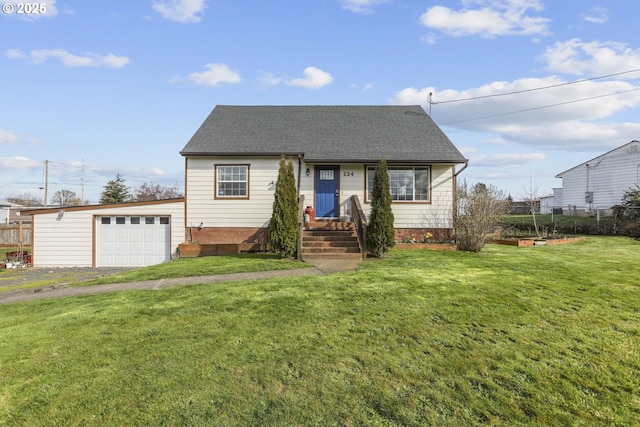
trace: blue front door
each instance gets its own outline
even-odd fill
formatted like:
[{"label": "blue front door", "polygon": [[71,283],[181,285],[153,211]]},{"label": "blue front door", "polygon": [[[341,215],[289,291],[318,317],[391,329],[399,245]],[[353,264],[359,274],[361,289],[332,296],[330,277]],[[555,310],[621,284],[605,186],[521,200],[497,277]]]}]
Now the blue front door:
[{"label": "blue front door", "polygon": [[316,218],[338,218],[339,210],[339,197],[338,188],[339,166],[315,166],[315,214]]}]

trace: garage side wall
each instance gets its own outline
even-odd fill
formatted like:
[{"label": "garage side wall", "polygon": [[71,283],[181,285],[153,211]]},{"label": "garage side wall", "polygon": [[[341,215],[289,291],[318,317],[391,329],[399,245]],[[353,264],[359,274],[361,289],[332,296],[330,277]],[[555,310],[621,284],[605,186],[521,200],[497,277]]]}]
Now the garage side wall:
[{"label": "garage side wall", "polygon": [[184,202],[179,202],[111,207],[97,207],[93,209],[67,209],[61,214],[59,210],[54,212],[35,214],[33,221],[33,267],[94,267],[95,243],[96,231],[94,225],[95,218],[99,216],[171,216],[171,253],[175,252],[179,244],[184,241]]},{"label": "garage side wall", "polygon": [[33,267],[92,267],[92,215],[84,211],[78,212],[65,212],[59,220],[59,213],[51,213],[34,215],[33,222]]}]

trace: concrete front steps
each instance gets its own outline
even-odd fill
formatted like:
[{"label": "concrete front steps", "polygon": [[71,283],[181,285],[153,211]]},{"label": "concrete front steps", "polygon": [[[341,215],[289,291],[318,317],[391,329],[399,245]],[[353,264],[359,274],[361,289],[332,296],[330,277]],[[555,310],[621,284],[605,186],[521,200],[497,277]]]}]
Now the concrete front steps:
[{"label": "concrete front steps", "polygon": [[355,226],[353,223],[333,221],[319,221],[305,224],[303,231],[302,242],[302,258],[326,258],[331,259],[362,258],[362,253]]}]

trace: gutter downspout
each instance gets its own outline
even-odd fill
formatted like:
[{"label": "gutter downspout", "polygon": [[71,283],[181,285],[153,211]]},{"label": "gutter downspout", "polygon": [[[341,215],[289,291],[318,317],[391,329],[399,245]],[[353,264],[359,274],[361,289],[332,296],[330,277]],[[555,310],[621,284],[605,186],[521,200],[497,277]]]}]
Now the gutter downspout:
[{"label": "gutter downspout", "polygon": [[453,178],[453,228],[454,236],[455,238],[455,233],[457,222],[457,179],[458,175],[468,167],[469,161],[467,160],[462,168],[458,171],[454,173]]},{"label": "gutter downspout", "polygon": [[301,175],[302,159],[302,155],[300,154],[298,154],[298,171],[297,190],[297,196],[299,200],[300,194],[300,185]]},{"label": "gutter downspout", "polygon": [[[298,229],[297,250],[296,257],[298,260],[302,260],[302,236],[304,224],[304,220],[300,221],[301,215],[304,215],[299,210],[298,215]],[[302,155],[298,153],[298,171],[297,194],[297,199],[298,209],[300,210],[305,209],[300,206],[301,171],[302,163]]]},{"label": "gutter downspout", "polygon": [[456,177],[456,179],[458,175],[468,167],[468,165],[469,161],[467,160],[464,165],[459,171],[454,173],[454,177]]}]

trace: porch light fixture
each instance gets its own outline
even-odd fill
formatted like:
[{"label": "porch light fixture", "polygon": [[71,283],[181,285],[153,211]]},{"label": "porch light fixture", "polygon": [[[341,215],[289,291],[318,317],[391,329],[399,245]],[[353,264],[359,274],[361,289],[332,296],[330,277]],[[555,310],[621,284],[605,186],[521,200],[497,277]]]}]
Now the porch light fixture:
[{"label": "porch light fixture", "polygon": [[310,175],[310,168],[307,167],[305,172],[307,177]]}]

